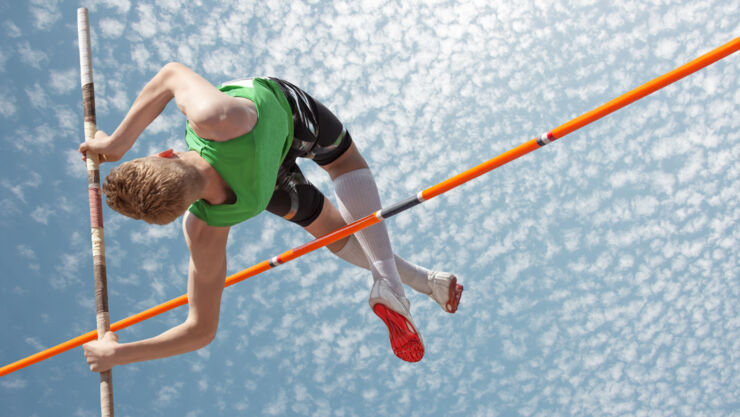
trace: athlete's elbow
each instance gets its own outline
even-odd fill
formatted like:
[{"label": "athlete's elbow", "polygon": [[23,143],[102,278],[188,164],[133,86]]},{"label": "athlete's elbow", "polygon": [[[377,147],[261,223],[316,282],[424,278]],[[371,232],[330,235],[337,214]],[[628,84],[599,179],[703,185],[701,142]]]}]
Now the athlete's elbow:
[{"label": "athlete's elbow", "polygon": [[200,340],[202,344],[201,348],[202,347],[204,347],[208,345],[214,341],[217,333],[217,329],[214,325],[214,328],[206,331],[200,336]]},{"label": "athlete's elbow", "polygon": [[184,76],[188,71],[192,71],[186,66],[177,62],[169,62],[162,67],[155,78],[157,78],[164,87],[174,95],[174,93],[177,89],[179,85],[183,83]]},{"label": "athlete's elbow", "polygon": [[180,63],[176,62],[169,62],[160,69],[160,73],[166,77],[171,77],[175,75],[182,70],[187,68],[186,66]]},{"label": "athlete's elbow", "polygon": [[194,324],[191,328],[191,339],[196,349],[202,348],[208,345],[215,339],[217,332],[217,324]]}]

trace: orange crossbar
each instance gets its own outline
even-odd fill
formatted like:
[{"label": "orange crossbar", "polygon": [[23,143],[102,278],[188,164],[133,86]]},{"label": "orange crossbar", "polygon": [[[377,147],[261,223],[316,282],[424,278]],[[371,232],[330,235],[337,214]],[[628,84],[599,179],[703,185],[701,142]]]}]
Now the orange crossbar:
[{"label": "orange crossbar", "polygon": [[691,74],[737,51],[740,47],[740,36],[727,43],[703,55],[676,69],[642,85],[619,97],[558,127],[552,130],[553,138],[558,139],[617,110]]},{"label": "orange crossbar", "polygon": [[540,147],[535,138],[493,158],[470,169],[422,191],[422,199],[428,200],[446,192],[492,170],[539,148]]},{"label": "orange crossbar", "polygon": [[[721,59],[740,49],[740,36],[731,41],[692,61],[625,94],[552,130],[548,136],[552,141],[558,139],[615,111]],[[226,278],[225,286],[229,286],[273,268],[273,264],[281,264],[297,258],[381,221],[379,211],[356,221],[333,232],[296,248],[289,250],[268,261],[264,261]],[[543,146],[536,138],[525,143],[425,190],[420,193],[423,201],[433,198]],[[68,341],[0,368],[0,377],[81,345],[97,338],[97,331],[91,331]],[[174,299],[112,324],[111,330],[116,331],[188,303],[187,294]]]},{"label": "orange crossbar", "polygon": [[[550,132],[552,140],[556,140],[638,100],[703,68],[737,51],[740,47],[740,36],[727,43],[695,59],[690,62],[640,86],[554,129]],[[427,189],[422,192],[422,198],[427,201],[456,187],[541,147],[535,138],[496,157]]]}]

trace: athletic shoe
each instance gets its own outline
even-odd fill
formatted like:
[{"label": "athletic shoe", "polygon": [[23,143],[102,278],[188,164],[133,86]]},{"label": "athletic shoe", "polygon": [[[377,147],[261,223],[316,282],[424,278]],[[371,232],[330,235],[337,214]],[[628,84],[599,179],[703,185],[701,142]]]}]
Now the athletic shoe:
[{"label": "athletic shoe", "polygon": [[391,347],[395,355],[404,361],[415,362],[421,360],[424,354],[424,347],[421,337],[414,324],[410,312],[410,303],[406,298],[395,293],[386,279],[378,279],[374,283],[370,294],[369,303],[375,314],[382,319],[388,328]]},{"label": "athletic shoe", "polygon": [[430,295],[443,309],[449,313],[454,313],[457,309],[464,287],[457,283],[457,277],[447,272],[438,272],[434,271],[429,274],[428,282],[433,291]]}]

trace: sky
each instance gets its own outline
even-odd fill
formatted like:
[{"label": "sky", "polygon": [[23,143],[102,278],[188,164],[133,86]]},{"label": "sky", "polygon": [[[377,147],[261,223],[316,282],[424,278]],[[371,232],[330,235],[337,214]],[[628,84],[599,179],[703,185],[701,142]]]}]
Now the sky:
[{"label": "sky", "polygon": [[[740,54],[736,54],[529,155],[387,221],[395,253],[422,266],[455,273],[466,288],[458,312],[450,316],[427,297],[407,290],[415,321],[426,343],[426,357],[416,365],[400,361],[390,351],[386,328],[367,306],[371,275],[320,250],[224,290],[218,336],[207,348],[181,356],[117,367],[113,371],[116,416],[337,416],[740,416],[740,68]],[[386,207],[520,144],[740,36],[740,0],[654,1],[408,1],[162,1],[89,0],[98,127],[112,133],[145,83],[168,61],[183,62],[213,82],[258,75],[278,76],[301,86],[340,116],[374,173]],[[4,152],[0,153],[0,365],[7,364],[96,328],[86,172],[76,150],[83,137],[75,0],[0,1],[0,139]],[[103,208],[111,320],[116,321],[185,293],[188,257],[179,222],[154,227]],[[98,416],[98,377],[88,370],[80,347],[0,378],[0,414],[10,416]],[[232,230],[227,250],[230,274],[311,240],[307,232],[266,212]],[[184,151],[184,116],[172,104],[140,137],[125,160],[171,148]],[[153,336],[185,320],[183,307],[118,332],[121,343]],[[307,177],[333,199],[331,180],[310,161],[301,164]]]}]

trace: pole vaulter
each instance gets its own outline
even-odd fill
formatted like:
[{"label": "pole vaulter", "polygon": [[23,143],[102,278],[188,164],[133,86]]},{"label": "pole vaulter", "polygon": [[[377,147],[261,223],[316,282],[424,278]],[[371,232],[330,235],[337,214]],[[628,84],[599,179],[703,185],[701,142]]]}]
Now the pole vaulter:
[{"label": "pole vaulter", "polygon": [[[671,84],[740,50],[740,36],[727,43],[707,53],[592,110],[556,128],[474,167],[388,207],[380,210],[326,235],[241,271],[226,278],[225,286],[230,286],[346,237],[358,231],[382,221],[421,203],[446,192],[567,135],[599,119]],[[68,341],[23,359],[0,368],[0,377],[93,340],[97,337],[98,331],[91,331]],[[114,323],[110,330],[117,331],[187,303],[188,299],[185,294],[169,301]]]},{"label": "pole vaulter", "polygon": [[[99,159],[97,154],[88,151],[86,158],[86,163],[88,174],[89,207],[91,224],[92,252],[94,267],[94,287],[95,291],[97,335],[101,338],[110,328],[108,302],[102,206],[100,187]],[[82,96],[84,120],[84,133],[86,141],[92,140],[97,130],[96,121],[93,78],[88,10],[80,7],[77,11],[78,35]],[[100,373],[100,391],[101,417],[114,417],[113,404],[112,371],[108,370]]]}]

